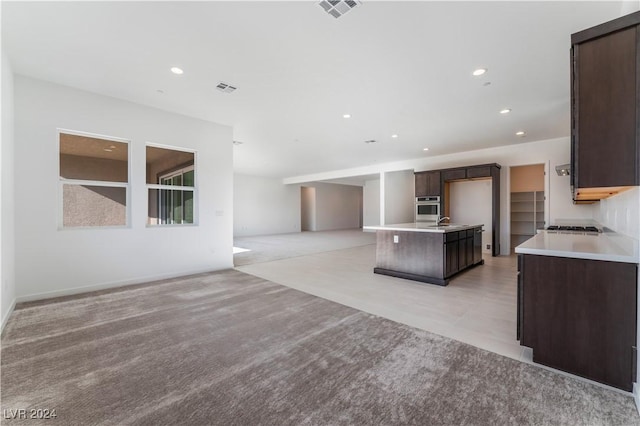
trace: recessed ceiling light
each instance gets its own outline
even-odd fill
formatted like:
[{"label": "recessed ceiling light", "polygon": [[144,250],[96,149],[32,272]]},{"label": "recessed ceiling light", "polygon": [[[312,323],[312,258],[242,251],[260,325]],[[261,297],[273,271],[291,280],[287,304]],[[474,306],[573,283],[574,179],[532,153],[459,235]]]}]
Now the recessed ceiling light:
[{"label": "recessed ceiling light", "polygon": [[487,71],[487,69],[485,68],[479,68],[475,70],[474,70],[472,74],[475,76],[480,76],[486,73]]},{"label": "recessed ceiling light", "polygon": [[112,152],[112,149],[106,148],[102,149],[107,152]]},{"label": "recessed ceiling light", "polygon": [[111,145],[110,147],[109,145],[109,149],[116,149],[116,146],[115,145]]},{"label": "recessed ceiling light", "polygon": [[515,135],[520,136],[524,136],[527,134],[523,131],[519,131],[515,133],[517,134]]},{"label": "recessed ceiling light", "polygon": [[398,138],[398,135],[396,134],[391,135],[392,138]]},{"label": "recessed ceiling light", "polygon": [[346,119],[351,118],[351,114],[344,114],[343,117],[344,118]]},{"label": "recessed ceiling light", "polygon": [[423,151],[429,151],[429,148],[423,148]]},{"label": "recessed ceiling light", "polygon": [[511,109],[507,108],[503,109],[499,112],[502,114],[506,114],[511,112]]},{"label": "recessed ceiling light", "polygon": [[184,71],[181,68],[177,67],[172,67],[171,70],[174,74],[178,74],[179,75],[183,74]]}]

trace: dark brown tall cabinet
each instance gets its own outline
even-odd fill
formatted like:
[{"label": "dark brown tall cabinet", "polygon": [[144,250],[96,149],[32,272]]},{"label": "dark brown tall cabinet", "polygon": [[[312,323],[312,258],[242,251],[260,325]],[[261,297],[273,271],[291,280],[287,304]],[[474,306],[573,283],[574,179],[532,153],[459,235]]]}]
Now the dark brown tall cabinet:
[{"label": "dark brown tall cabinet", "polygon": [[415,173],[415,197],[436,196],[441,196],[441,175],[439,171],[427,171],[425,172],[421,172]]},{"label": "dark brown tall cabinet", "polygon": [[640,11],[572,35],[571,61],[572,107],[572,134],[571,183],[576,201],[600,200],[631,186],[640,185],[640,41]]}]

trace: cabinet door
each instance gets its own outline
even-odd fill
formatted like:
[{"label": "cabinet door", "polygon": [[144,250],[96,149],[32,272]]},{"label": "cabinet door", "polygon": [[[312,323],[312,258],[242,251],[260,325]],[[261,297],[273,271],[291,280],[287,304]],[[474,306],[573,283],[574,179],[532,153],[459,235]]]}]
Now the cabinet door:
[{"label": "cabinet door", "polygon": [[472,167],[467,169],[467,178],[471,179],[474,178],[491,177],[491,170],[490,166],[483,166],[481,167]]},{"label": "cabinet door", "polygon": [[471,237],[467,237],[465,241],[466,243],[465,253],[466,261],[466,266],[470,266],[474,264],[474,240],[472,235]]},{"label": "cabinet door", "polygon": [[458,270],[462,270],[462,269],[466,268],[467,264],[466,257],[466,240],[467,239],[463,238],[459,240],[458,249]]},{"label": "cabinet door", "polygon": [[638,185],[638,126],[636,109],[638,104],[640,91],[636,85],[638,69],[637,42],[638,26],[634,26],[574,45],[572,66],[573,74],[573,119],[575,128],[573,132],[574,156],[574,185],[578,188],[588,188]]},{"label": "cabinet door", "polygon": [[521,345],[524,345],[524,340],[522,334],[523,325],[522,322],[522,312],[523,314],[522,305],[523,296],[522,291],[522,282],[521,259],[522,255],[518,255],[518,263],[517,286],[517,325],[516,336],[517,340],[521,341]]},{"label": "cabinet door", "polygon": [[426,195],[433,196],[441,196],[441,175],[439,171],[435,171],[427,173],[428,179],[428,194]]},{"label": "cabinet door", "polygon": [[428,192],[428,176],[427,172],[419,172],[414,174],[415,178],[415,197],[424,197],[430,195]]},{"label": "cabinet door", "polygon": [[533,348],[533,361],[629,391],[635,378],[632,372],[634,358],[633,348],[636,344],[637,264],[532,255],[523,255],[521,265],[521,291],[522,303],[520,307],[522,334],[521,344]]},{"label": "cabinet door", "polygon": [[466,169],[457,169],[455,170],[449,170],[442,172],[442,176],[444,181],[450,181],[466,179],[467,177]]},{"label": "cabinet door", "polygon": [[448,277],[458,272],[458,254],[459,252],[458,241],[453,241],[444,244],[444,248],[445,252],[444,254],[445,262],[445,277]]},{"label": "cabinet door", "polygon": [[480,228],[474,228],[473,245],[473,263],[476,264],[482,260],[482,234],[483,230],[479,227]]}]

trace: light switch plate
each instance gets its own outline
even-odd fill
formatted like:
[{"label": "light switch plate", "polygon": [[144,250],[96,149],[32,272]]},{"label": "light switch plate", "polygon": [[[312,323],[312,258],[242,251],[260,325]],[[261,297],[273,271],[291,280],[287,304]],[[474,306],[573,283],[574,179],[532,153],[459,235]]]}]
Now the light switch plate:
[{"label": "light switch plate", "polygon": [[399,243],[399,237],[398,235],[394,235],[393,238],[393,242],[395,243]]}]

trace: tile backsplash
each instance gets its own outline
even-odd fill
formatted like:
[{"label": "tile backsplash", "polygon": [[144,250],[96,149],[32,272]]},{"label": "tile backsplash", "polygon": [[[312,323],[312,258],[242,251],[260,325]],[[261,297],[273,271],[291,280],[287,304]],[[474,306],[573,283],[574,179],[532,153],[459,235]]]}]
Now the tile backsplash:
[{"label": "tile backsplash", "polygon": [[599,209],[594,211],[594,219],[603,225],[615,231],[640,240],[640,187],[634,187],[615,196],[600,201]]}]

